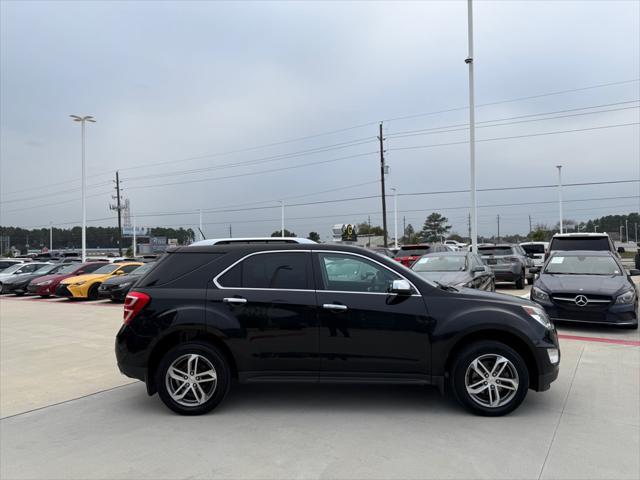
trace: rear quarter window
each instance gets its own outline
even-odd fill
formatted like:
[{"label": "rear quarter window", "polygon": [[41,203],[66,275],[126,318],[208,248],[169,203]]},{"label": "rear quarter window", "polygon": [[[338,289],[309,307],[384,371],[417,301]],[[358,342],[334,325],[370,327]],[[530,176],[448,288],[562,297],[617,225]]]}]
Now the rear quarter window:
[{"label": "rear quarter window", "polygon": [[213,268],[213,264],[225,255],[225,253],[201,253],[179,252],[166,255],[160,260],[156,264],[148,273],[138,280],[136,287],[161,287],[184,288],[205,288],[208,282],[216,273]]}]

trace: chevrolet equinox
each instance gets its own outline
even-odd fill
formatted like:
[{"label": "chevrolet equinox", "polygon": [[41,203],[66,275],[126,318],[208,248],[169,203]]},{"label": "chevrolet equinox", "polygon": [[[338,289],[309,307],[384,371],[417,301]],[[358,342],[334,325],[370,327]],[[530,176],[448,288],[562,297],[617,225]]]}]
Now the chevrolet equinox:
[{"label": "chevrolet equinox", "polygon": [[344,383],[359,382],[436,385],[443,392],[450,392],[465,408],[479,415],[498,416],[512,412],[524,399],[528,390],[545,391],[558,376],[560,355],[556,331],[543,308],[527,300],[511,296],[437,284],[425,279],[393,260],[357,247],[311,244],[184,246],[167,252],[157,265],[139,279],[125,299],[124,322],[116,338],[117,363],[122,374],[145,381],[149,396],[157,392],[167,407],[180,414],[193,415],[209,412],[223,400],[233,380],[241,382],[299,381]]}]

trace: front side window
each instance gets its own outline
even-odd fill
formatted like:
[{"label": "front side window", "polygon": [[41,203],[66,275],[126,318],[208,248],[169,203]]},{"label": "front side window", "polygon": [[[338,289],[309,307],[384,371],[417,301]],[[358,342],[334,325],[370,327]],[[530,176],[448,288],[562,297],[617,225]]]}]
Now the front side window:
[{"label": "front side window", "polygon": [[402,278],[397,274],[373,262],[360,257],[345,254],[323,253],[318,253],[323,284],[322,289],[327,290],[340,291],[384,293],[388,292],[393,280]]},{"label": "front side window", "polygon": [[121,268],[120,267],[120,271],[124,272],[124,274],[127,274],[132,272],[136,269],[140,267],[140,265],[128,265]]},{"label": "front side window", "polygon": [[285,253],[276,252],[251,255],[228,271],[219,278],[218,283],[225,288],[250,288],[295,290],[308,289],[308,263],[309,253],[305,252],[296,253],[290,252]]}]

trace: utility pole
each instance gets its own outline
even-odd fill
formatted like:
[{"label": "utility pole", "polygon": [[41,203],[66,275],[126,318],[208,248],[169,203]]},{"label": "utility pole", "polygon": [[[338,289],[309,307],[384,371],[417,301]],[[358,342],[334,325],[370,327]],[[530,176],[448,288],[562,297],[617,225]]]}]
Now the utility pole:
[{"label": "utility pole", "polygon": [[383,218],[383,232],[384,248],[388,247],[387,234],[387,224],[386,207],[385,184],[385,170],[384,151],[383,124],[382,121],[379,125],[379,136],[378,136],[380,147],[380,161],[381,183],[382,210]]},{"label": "utility pole", "polygon": [[528,216],[529,220],[529,233],[533,232],[532,231],[532,220],[531,215]]},{"label": "utility pole", "polygon": [[133,229],[132,246],[132,251],[133,255],[132,255],[135,259],[136,255],[136,221],[135,217],[132,218],[133,226],[132,224]]},{"label": "utility pole", "polygon": [[559,204],[559,215],[560,217],[559,222],[559,226],[560,234],[564,233],[563,232],[563,210],[562,187],[562,177],[561,175],[562,165],[557,165],[556,167],[558,170],[558,182]]},{"label": "utility pole", "polygon": [[49,241],[49,247],[50,253],[53,249],[53,244],[52,237],[53,239],[52,230],[52,222],[50,222]]},{"label": "utility pole", "polygon": [[623,241],[623,237],[622,230],[623,228],[621,223],[619,226],[619,241],[621,242]]},{"label": "utility pole", "polygon": [[628,219],[625,219],[625,226],[626,238],[626,242],[629,243],[629,238],[628,223]]},{"label": "utility pole", "polygon": [[469,135],[470,157],[470,196],[471,210],[470,233],[471,249],[474,253],[478,253],[477,246],[478,242],[477,233],[477,214],[476,191],[475,156],[475,105],[473,51],[473,11],[472,0],[468,0],[468,55],[465,61],[469,68],[469,121],[470,128]]},{"label": "utility pole", "polygon": [[468,217],[468,232],[469,240],[471,243],[471,215],[469,212]]},{"label": "utility pole", "polygon": [[500,216],[498,213],[497,218],[497,238],[499,244],[500,242]]},{"label": "utility pole", "polygon": [[108,207],[112,210],[117,210],[118,220],[118,236],[117,240],[119,255],[122,256],[122,231],[121,212],[123,207],[121,205],[120,182],[119,177],[119,173],[120,172],[116,171],[115,185],[116,191],[116,196],[112,196],[116,201],[116,205],[111,205]]},{"label": "utility pole", "polygon": [[408,239],[406,237],[406,216],[403,216],[403,243],[408,243]]},{"label": "utility pole", "polygon": [[281,237],[284,238],[285,236],[285,204],[284,200],[281,200]]},{"label": "utility pole", "polygon": [[232,235],[232,226],[230,223],[229,228],[229,238],[233,238]]},{"label": "utility pole", "polygon": [[202,209],[199,209],[199,230],[203,240],[205,239],[204,236],[202,226],[203,228],[202,213]]},{"label": "utility pole", "polygon": [[394,194],[394,239],[395,245],[394,243],[396,250],[398,247],[398,221],[397,214],[398,216],[397,205],[397,190],[396,188],[392,188],[392,190]]},{"label": "utility pole", "polygon": [[371,227],[371,219],[369,214],[368,216],[368,228],[369,226],[368,235],[368,247],[372,246],[371,245],[371,234],[372,236]]}]

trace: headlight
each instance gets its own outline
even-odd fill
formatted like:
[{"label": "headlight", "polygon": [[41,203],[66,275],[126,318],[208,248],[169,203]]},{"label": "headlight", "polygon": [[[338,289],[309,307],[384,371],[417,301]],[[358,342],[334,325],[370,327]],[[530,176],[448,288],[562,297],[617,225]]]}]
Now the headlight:
[{"label": "headlight", "polygon": [[550,302],[550,298],[548,293],[534,286],[532,289],[532,299],[543,302]]},{"label": "headlight", "polygon": [[634,290],[630,290],[626,292],[625,292],[617,297],[615,303],[618,304],[630,304],[634,302],[635,298],[635,292]]},{"label": "headlight", "polygon": [[544,309],[540,307],[528,306],[526,305],[522,307],[529,316],[530,316],[546,328],[551,330],[552,325]]},{"label": "headlight", "polygon": [[86,283],[86,281],[79,281],[77,282],[76,282],[72,285],[79,286],[80,286]]},{"label": "headlight", "polygon": [[44,286],[48,285],[52,283],[52,280],[49,280],[35,284],[38,286]]}]

